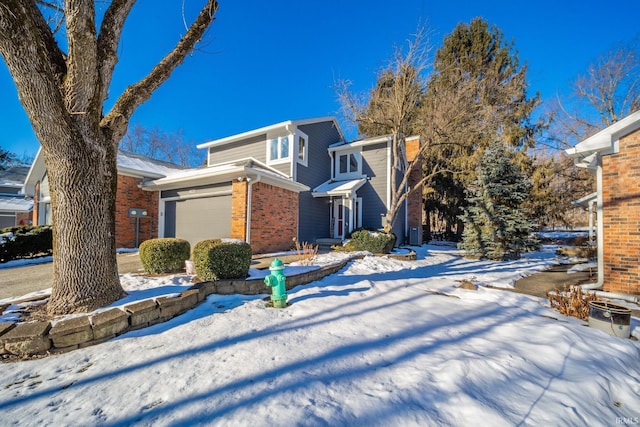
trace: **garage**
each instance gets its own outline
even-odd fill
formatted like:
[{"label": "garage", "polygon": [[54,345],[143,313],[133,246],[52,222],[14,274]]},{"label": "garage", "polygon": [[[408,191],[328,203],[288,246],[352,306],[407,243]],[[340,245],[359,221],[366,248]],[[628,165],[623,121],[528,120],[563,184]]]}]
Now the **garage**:
[{"label": "garage", "polygon": [[165,201],[164,212],[165,219],[164,228],[164,237],[179,237],[190,242],[192,248],[198,242],[206,239],[217,238],[228,238],[231,234],[231,194],[217,196]]}]

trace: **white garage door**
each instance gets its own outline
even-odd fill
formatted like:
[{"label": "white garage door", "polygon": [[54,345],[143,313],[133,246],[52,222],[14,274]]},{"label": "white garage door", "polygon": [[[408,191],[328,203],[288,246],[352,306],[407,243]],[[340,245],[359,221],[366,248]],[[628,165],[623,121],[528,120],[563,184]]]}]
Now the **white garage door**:
[{"label": "white garage door", "polygon": [[198,198],[165,202],[165,237],[178,237],[189,241],[192,249],[197,242],[207,239],[216,238],[229,238],[231,233],[231,195]]}]

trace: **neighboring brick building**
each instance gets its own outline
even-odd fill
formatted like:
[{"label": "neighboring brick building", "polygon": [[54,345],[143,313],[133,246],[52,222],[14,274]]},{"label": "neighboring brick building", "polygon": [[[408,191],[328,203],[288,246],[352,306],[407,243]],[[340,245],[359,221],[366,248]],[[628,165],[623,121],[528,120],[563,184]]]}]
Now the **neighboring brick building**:
[{"label": "neighboring brick building", "polygon": [[605,291],[629,294],[640,294],[640,110],[630,115],[566,151],[573,157],[577,165],[592,170],[597,176],[598,210],[598,248],[599,281]]},{"label": "neighboring brick building", "polygon": [[[147,216],[139,219],[138,243],[158,236],[158,194],[144,191],[140,188],[141,182],[150,179],[157,179],[185,168],[131,153],[119,151],[117,159],[118,165],[118,180],[116,200],[116,248],[136,248],[136,218],[129,215],[129,209],[133,208],[146,211]],[[33,198],[33,209],[29,219],[35,224],[52,224],[49,188],[45,165],[43,151],[39,150],[26,178],[24,186],[25,193]]]}]

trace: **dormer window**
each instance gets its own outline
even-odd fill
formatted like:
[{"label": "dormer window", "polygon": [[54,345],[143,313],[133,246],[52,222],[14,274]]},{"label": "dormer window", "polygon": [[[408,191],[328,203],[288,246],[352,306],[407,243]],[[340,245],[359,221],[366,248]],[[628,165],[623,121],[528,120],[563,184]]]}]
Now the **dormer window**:
[{"label": "dormer window", "polygon": [[347,178],[361,175],[362,171],[361,164],[361,153],[357,152],[353,152],[349,153],[337,153],[336,166],[336,178]]},{"label": "dormer window", "polygon": [[279,137],[269,140],[268,147],[268,162],[274,162],[286,160],[290,158],[290,135]]}]

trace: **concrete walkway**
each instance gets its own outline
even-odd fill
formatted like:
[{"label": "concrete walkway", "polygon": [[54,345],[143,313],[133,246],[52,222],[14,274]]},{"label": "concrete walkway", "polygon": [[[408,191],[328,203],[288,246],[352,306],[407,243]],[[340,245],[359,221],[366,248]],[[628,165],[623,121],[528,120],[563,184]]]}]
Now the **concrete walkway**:
[{"label": "concrete walkway", "polygon": [[[0,299],[22,296],[31,293],[43,290],[51,287],[52,279],[52,262],[28,265],[17,267],[0,269]],[[121,253],[117,255],[118,270],[120,274],[144,272],[137,252],[132,253]]]},{"label": "concrete walkway", "polygon": [[[509,291],[531,295],[543,298],[546,298],[546,292],[557,289],[563,291],[565,285],[571,286],[589,283],[595,283],[597,280],[597,271],[583,271],[569,274],[567,271],[573,265],[556,265],[544,271],[517,280],[514,285],[514,289],[509,289]],[[640,318],[640,305],[636,304],[636,308],[631,308],[632,303],[626,303],[631,309],[631,314],[633,317]],[[640,296],[636,295],[640,299]]]}]

